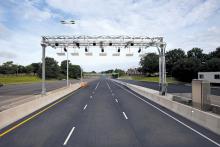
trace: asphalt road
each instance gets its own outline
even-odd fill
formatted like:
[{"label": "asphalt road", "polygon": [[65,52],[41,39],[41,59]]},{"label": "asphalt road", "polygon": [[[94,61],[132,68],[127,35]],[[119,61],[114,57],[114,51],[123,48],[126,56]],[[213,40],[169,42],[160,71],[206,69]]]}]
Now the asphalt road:
[{"label": "asphalt road", "polygon": [[[0,147],[60,147],[64,146],[73,147],[149,147],[154,146],[177,147],[193,147],[197,146],[204,147],[214,147],[220,145],[220,136],[213,133],[179,116],[136,94],[128,89],[109,80],[105,79],[100,79],[89,83],[89,87],[77,90],[73,94],[37,116],[18,127],[14,127],[11,131],[1,137],[0,138]],[[35,113],[15,123],[0,131],[0,134],[18,124],[26,120],[35,114]]]},{"label": "asphalt road", "polygon": [[[169,83],[167,87],[167,92],[170,93],[192,93],[192,89],[191,85],[179,84],[175,84]],[[128,82],[128,83],[137,85],[152,89],[157,90],[159,90],[159,84],[154,82],[146,82],[142,81],[128,80],[122,80],[120,81]],[[216,95],[220,96],[220,88],[211,88],[211,93],[212,95]]]},{"label": "asphalt road", "polygon": [[[42,89],[41,88],[42,85],[40,81],[39,83],[35,83],[21,84],[9,85],[5,85],[2,87],[0,87],[0,96],[9,96],[7,95],[13,96],[13,95],[17,96],[21,95],[25,95],[40,94]],[[61,81],[47,82],[45,83],[47,92],[48,91],[50,91],[66,86],[66,81],[64,80]],[[79,80],[70,80],[70,83],[74,83],[79,82]]]}]

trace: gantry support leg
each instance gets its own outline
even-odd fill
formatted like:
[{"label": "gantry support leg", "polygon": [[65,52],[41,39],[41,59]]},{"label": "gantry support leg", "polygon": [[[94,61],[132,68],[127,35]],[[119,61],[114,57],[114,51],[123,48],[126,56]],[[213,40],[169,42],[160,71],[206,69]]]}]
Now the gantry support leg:
[{"label": "gantry support leg", "polygon": [[165,47],[167,46],[163,45],[158,49],[159,51],[159,89],[160,95],[166,95],[167,90],[166,75],[166,70],[165,55]]},{"label": "gantry support leg", "polygon": [[45,95],[46,93],[45,80],[45,59],[46,45],[45,44],[41,44],[42,48],[42,93],[41,91],[42,95]]}]

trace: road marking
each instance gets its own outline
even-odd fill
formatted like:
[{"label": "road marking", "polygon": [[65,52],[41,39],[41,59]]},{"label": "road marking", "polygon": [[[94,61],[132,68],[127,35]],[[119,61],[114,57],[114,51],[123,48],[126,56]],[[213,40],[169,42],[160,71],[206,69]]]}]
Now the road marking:
[{"label": "road marking", "polygon": [[93,90],[93,95],[95,93]]},{"label": "road marking", "polygon": [[126,120],[127,119],[129,118],[127,116],[124,111],[123,114]]},{"label": "road marking", "polygon": [[119,85],[114,82],[113,82],[114,84],[120,87],[124,90],[128,92],[144,102],[148,104],[164,114],[176,121],[186,127],[199,135],[208,140],[216,145],[220,147],[220,143],[217,142],[211,139],[202,133],[194,129],[178,119],[173,116],[162,110],[156,106],[148,102],[140,97],[129,90],[126,89],[120,85]]},{"label": "road marking", "polygon": [[92,99],[92,96],[90,96],[90,99]]},{"label": "road marking", "polygon": [[75,128],[74,126],[69,133],[64,143],[63,142],[64,147],[67,143],[73,132]]},{"label": "road marking", "polygon": [[106,82],[108,87],[111,92],[111,89],[107,81]]},{"label": "road marking", "polygon": [[112,96],[114,96],[114,93],[112,93]]},{"label": "road marking", "polygon": [[116,99],[115,100],[118,104],[118,100]]},{"label": "road marking", "polygon": [[84,111],[87,107],[87,104],[86,104],[83,109]]},{"label": "road marking", "polygon": [[100,82],[98,82],[95,88],[95,91],[98,87]]},{"label": "road marking", "polygon": [[2,137],[8,133],[19,127],[32,119],[41,114],[50,108],[64,100],[68,98],[68,97],[72,94],[68,95],[64,97],[58,101],[50,105],[42,110],[26,119],[19,123],[7,130],[0,134],[0,137]]}]

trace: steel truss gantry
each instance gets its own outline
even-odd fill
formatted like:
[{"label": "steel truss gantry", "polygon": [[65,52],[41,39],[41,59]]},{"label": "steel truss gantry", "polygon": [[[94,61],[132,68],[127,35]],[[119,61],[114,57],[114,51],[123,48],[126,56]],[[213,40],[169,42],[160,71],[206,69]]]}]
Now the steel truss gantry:
[{"label": "steel truss gantry", "polygon": [[42,94],[46,94],[45,81],[45,57],[46,47],[51,46],[49,47],[56,48],[66,48],[68,51],[68,48],[92,47],[97,47],[97,46],[101,48],[108,47],[123,47],[125,48],[140,47],[143,49],[145,49],[149,47],[156,47],[158,51],[159,55],[159,90],[161,95],[165,95],[167,90],[166,85],[166,75],[165,56],[165,52],[166,44],[163,40],[163,37],[154,37],[152,38],[144,36],[42,36],[41,47],[42,45]]}]

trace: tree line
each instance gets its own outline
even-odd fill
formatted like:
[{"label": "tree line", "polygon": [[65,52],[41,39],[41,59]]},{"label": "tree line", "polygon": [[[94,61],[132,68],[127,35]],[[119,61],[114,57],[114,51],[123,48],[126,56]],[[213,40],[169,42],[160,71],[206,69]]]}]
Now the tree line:
[{"label": "tree line", "polygon": [[115,78],[119,76],[120,78],[120,76],[124,76],[126,74],[124,70],[120,69],[119,69],[115,68],[117,69],[112,69],[100,72],[103,74],[111,74],[113,78],[114,76]]},{"label": "tree line", "polygon": [[[216,50],[207,54],[202,52],[204,51],[200,48],[193,48],[186,53],[181,49],[180,48],[171,50],[167,52],[166,53],[166,67],[167,75],[175,78],[180,81],[187,82],[191,82],[191,80],[197,78],[197,75],[199,71],[207,72],[211,72],[220,71],[220,48],[219,46]],[[138,69],[146,75],[151,75],[159,72],[159,55],[155,53],[148,53],[147,55],[141,58],[140,63],[141,67]]]},{"label": "tree line", "polygon": [[[1,65],[0,66],[0,74],[5,75],[16,75],[27,74],[31,74],[36,75],[40,77],[42,76],[42,63],[31,63],[31,64],[26,66],[14,64],[13,61],[10,61],[6,62]],[[46,68],[45,74],[46,78],[51,79],[66,79],[67,65],[67,60],[62,61],[60,66],[59,66],[57,61],[53,58],[49,57],[46,57],[45,60],[45,66],[46,64],[45,70]],[[75,79],[80,77],[81,73],[81,67],[78,65],[73,65],[68,59],[69,67],[69,77]]]}]

